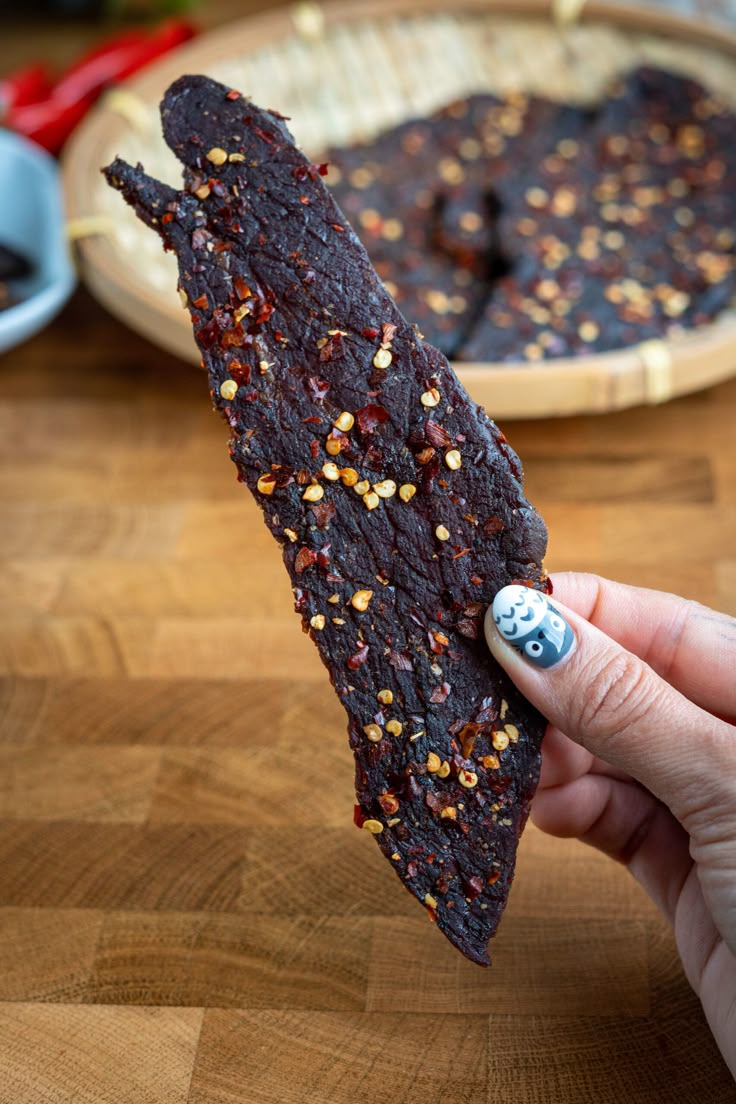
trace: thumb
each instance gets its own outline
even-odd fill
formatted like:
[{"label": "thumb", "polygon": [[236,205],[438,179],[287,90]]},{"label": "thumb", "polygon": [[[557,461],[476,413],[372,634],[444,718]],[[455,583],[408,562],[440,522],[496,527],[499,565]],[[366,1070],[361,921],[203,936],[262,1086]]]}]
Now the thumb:
[{"label": "thumb", "polygon": [[554,726],[595,755],[634,777],[671,808],[680,821],[719,800],[733,801],[725,780],[734,769],[731,762],[726,770],[726,745],[733,742],[725,737],[728,726],[696,706],[663,680],[643,661],[570,610],[527,587],[512,584],[499,591],[486,615],[485,632],[490,650],[521,692]]}]

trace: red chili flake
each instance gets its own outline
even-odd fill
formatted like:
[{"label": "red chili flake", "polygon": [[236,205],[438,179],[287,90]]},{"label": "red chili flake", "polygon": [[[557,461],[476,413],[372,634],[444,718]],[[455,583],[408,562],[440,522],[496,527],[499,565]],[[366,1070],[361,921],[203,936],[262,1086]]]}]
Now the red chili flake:
[{"label": "red chili flake", "polygon": [[310,451],[313,459],[317,459],[320,452],[320,443],[315,439],[311,439],[309,445],[310,443]]},{"label": "red chili flake", "polygon": [[479,586],[483,584],[484,580],[483,578],[476,574],[471,575],[470,580],[473,585]]},{"label": "red chili flake", "polygon": [[418,452],[416,456],[417,462],[425,466],[435,455],[435,449],[431,447],[428,447]]},{"label": "red chili flake", "polygon": [[166,225],[173,221],[174,216],[171,212],[166,212],[161,218],[162,225]]},{"label": "red chili flake", "polygon": [[459,734],[463,755],[465,759],[469,759],[473,751],[476,738],[482,729],[481,723],[470,722],[465,724]]},{"label": "red chili flake", "polygon": [[241,323],[237,323],[234,327],[221,336],[220,343],[223,348],[232,346],[239,347],[244,344],[245,334]]},{"label": "red chili flake", "polygon": [[357,670],[366,662],[369,651],[369,647],[367,644],[363,644],[356,652],[347,659],[347,667],[351,670]]},{"label": "red chili flake", "polygon": [[226,94],[226,99],[233,101],[241,98],[241,93],[234,89],[230,89]]},{"label": "red chili flake", "polygon": [[308,197],[306,195],[302,195],[298,198],[300,198],[300,202],[304,205],[310,205],[310,201]]},{"label": "red chili flake", "polygon": [[328,173],[329,165],[326,161],[325,163],[320,163],[317,167],[318,172],[320,176],[326,176]]},{"label": "red chili flake", "polygon": [[541,589],[548,595],[551,595],[553,592],[553,585],[551,577],[547,576],[541,581],[542,585]]},{"label": "red chili flake", "polygon": [[431,651],[437,655],[441,655],[443,652],[443,647],[440,641],[436,640],[436,634],[431,631],[427,631],[427,637]]},{"label": "red chili flake", "polygon": [[433,791],[427,791],[425,794],[425,804],[431,809],[433,813],[438,814],[441,812],[443,805],[439,796]]},{"label": "red chili flake", "polygon": [[307,569],[315,564],[317,560],[317,556],[313,550],[304,545],[299,551],[295,559],[294,566],[294,570],[298,576]]},{"label": "red chili flake", "polygon": [[364,823],[367,818],[360,806],[356,804],[354,807],[353,817],[354,823],[358,828],[362,828]]},{"label": "red chili flake", "polygon": [[509,585],[518,585],[526,587],[530,589],[534,589],[534,583],[528,579],[512,579]]},{"label": "red chili flake", "polygon": [[[274,309],[273,294],[270,292],[266,292],[268,298],[264,298],[260,303],[254,319],[256,323],[260,324],[266,322],[272,316]],[[275,336],[278,341],[283,340],[282,336],[279,331],[276,331]]]},{"label": "red chili flake", "polygon": [[250,288],[243,278],[238,276],[233,279],[233,285],[236,292],[241,301],[252,296],[252,292]]},{"label": "red chili flake", "polygon": [[208,349],[217,343],[220,337],[220,330],[216,320],[213,318],[204,326],[199,328],[196,332],[196,336],[199,343]]},{"label": "red chili flake", "polygon": [[487,880],[487,885],[493,885],[499,880],[500,876],[500,870],[494,870],[488,875]]},{"label": "red chili flake", "polygon": [[311,483],[311,475],[309,471],[305,469],[299,469],[296,473],[296,480],[298,484],[303,486]]},{"label": "red chili flake", "polygon": [[479,629],[477,623],[468,619],[462,619],[456,623],[456,631],[465,638],[475,640],[479,638]]},{"label": "red chili flake", "polygon": [[192,300],[192,305],[200,309],[206,309],[208,306],[208,299],[206,293],[203,293],[195,299]]},{"label": "red chili flake", "polygon": [[303,424],[321,424],[323,420],[320,416],[310,416],[302,419]]},{"label": "red chili flake", "polygon": [[465,896],[471,900],[471,901],[477,898],[483,891],[483,881],[477,876],[473,876],[465,881]]},{"label": "red chili flake", "polygon": [[319,359],[322,362],[327,362],[339,359],[343,357],[345,353],[343,338],[341,334],[335,334],[327,340],[320,350]]},{"label": "red chili flake", "polygon": [[406,655],[392,650],[389,656],[389,663],[395,670],[408,671],[413,671],[413,661]]},{"label": "red chili flake", "polygon": [[505,527],[503,522],[498,516],[493,516],[483,523],[483,530],[486,535],[492,535],[502,531]]},{"label": "red chili flake", "polygon": [[371,403],[355,411],[355,418],[360,430],[364,433],[371,433],[379,425],[388,421],[390,416],[387,410],[379,404]]},{"label": "red chili flake", "polygon": [[191,238],[191,245],[193,250],[202,249],[212,237],[211,233],[207,229],[200,227],[193,231]]},{"label": "red chili flake", "polygon": [[430,444],[440,448],[446,448],[453,444],[453,439],[446,429],[434,421],[429,420],[425,426],[425,431],[426,437]]},{"label": "red chili flake", "polygon": [[490,697],[486,697],[482,699],[480,708],[476,715],[476,721],[481,724],[491,723],[497,719],[498,711],[494,698]]},{"label": "red chili flake", "polygon": [[269,132],[262,129],[257,126],[252,126],[251,128],[255,134],[268,144],[273,145],[275,144],[275,136]]},{"label": "red chili flake", "polygon": [[468,617],[478,617],[483,611],[485,607],[483,603],[474,601],[467,603],[462,612]]},{"label": "red chili flake", "polygon": [[435,687],[430,696],[429,701],[433,704],[443,704],[451,692],[451,687],[447,682],[443,682],[441,686]]},{"label": "red chili flake", "polygon": [[213,244],[212,252],[216,254],[220,254],[227,251],[231,250],[233,248],[232,243],[222,241],[218,241]]},{"label": "red chili flake", "polygon": [[452,556],[453,561],[463,557],[471,552],[471,549],[466,547]]},{"label": "red chili flake", "polygon": [[229,362],[228,367],[228,372],[239,385],[246,385],[250,383],[251,375],[251,366],[235,360]]},{"label": "red chili flake", "polygon": [[330,384],[326,381],[322,380],[315,376],[311,376],[307,378],[307,385],[313,402],[322,402],[325,398],[330,388]]},{"label": "red chili flake", "polygon": [[371,340],[376,338],[379,334],[379,330],[372,328],[365,328],[361,331],[361,335],[365,338]]},{"label": "red chili flake", "polygon": [[331,545],[327,542],[319,551],[317,555],[317,560],[318,566],[325,569],[329,567],[330,561]]},{"label": "red chili flake", "polygon": [[407,865],[405,873],[405,877],[412,878],[416,876],[417,872],[417,865],[414,861],[410,861]]},{"label": "red chili flake", "polygon": [[345,228],[342,225],[334,223],[332,224],[331,224],[333,229],[338,232],[343,233],[345,232]]},{"label": "red chili flake", "polygon": [[387,323],[382,323],[381,329],[382,333],[382,342],[385,344],[390,344],[394,338],[397,328],[395,324]]}]

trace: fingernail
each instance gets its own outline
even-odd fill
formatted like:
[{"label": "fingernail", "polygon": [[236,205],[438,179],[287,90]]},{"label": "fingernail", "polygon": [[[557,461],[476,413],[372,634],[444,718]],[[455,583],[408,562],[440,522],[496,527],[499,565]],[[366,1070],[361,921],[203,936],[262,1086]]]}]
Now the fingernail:
[{"label": "fingernail", "polygon": [[571,652],[576,641],[573,630],[557,609],[550,604],[543,593],[522,585],[514,584],[505,587],[497,593],[492,605],[493,621],[502,637],[507,641],[529,662],[536,667],[546,669],[554,666]]}]

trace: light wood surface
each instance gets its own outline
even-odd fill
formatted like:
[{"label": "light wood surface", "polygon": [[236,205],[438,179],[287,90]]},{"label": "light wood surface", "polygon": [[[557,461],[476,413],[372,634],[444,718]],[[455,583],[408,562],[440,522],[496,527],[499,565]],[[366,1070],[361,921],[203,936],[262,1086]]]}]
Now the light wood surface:
[{"label": "light wood surface", "polygon": [[[163,257],[158,241],[104,184],[98,169],[120,155],[177,186],[181,173],[160,135],[158,104],[167,86],[184,71],[205,72],[278,108],[289,117],[297,141],[319,162],[329,146],[353,141],[472,92],[522,90],[565,100],[597,100],[613,77],[640,64],[661,65],[694,75],[736,107],[736,34],[721,26],[643,6],[597,3],[586,5],[580,25],[562,30],[552,18],[550,0],[464,0],[449,7],[445,0],[327,0],[320,4],[288,4],[271,11],[258,11],[188,44],[127,83],[133,103],[125,114],[104,99],[78,129],[67,149],[62,170],[70,223],[97,229],[78,238],[80,261],[87,285],[113,313],[166,350],[198,364],[188,316],[176,297],[175,261]],[[498,417],[533,417],[606,412],[688,393],[729,378],[736,372],[736,315],[731,309],[711,325],[621,350],[541,362],[457,363],[458,375],[478,403],[493,405]]]},{"label": "light wood surface", "polygon": [[[517,879],[488,972],[460,960],[407,895],[369,838],[352,827],[353,775],[343,716],[310,642],[301,634],[279,554],[227,458],[224,428],[210,410],[204,377],[127,331],[81,291],[50,330],[0,361],[0,672],[0,1104],[376,1104],[560,1104],[734,1101],[736,1093],[679,967],[671,934],[627,872],[575,841],[555,841],[530,828],[522,841]],[[736,613],[736,465],[733,448],[736,381],[653,410],[506,426],[526,465],[528,489],[551,525],[550,567],[601,571],[629,582],[669,588]]]}]

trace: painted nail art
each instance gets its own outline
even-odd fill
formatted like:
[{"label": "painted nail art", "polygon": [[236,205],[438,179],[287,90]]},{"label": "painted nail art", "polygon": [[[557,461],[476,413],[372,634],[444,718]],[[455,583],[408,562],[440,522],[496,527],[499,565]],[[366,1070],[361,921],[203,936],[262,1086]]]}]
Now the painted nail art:
[{"label": "painted nail art", "polygon": [[501,635],[526,659],[538,668],[549,668],[561,661],[572,650],[575,640],[571,627],[556,609],[549,604],[545,595],[533,589],[517,584],[504,587],[495,597],[492,608],[493,619]]}]

